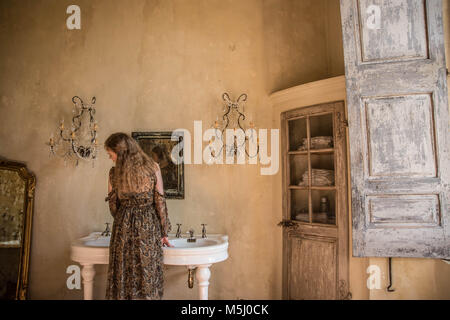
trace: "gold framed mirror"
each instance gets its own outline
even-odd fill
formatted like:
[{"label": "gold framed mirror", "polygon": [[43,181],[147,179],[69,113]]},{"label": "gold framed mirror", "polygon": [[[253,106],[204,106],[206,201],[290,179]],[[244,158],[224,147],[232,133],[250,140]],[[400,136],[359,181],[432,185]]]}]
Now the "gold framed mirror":
[{"label": "gold framed mirror", "polygon": [[27,169],[26,165],[21,163],[0,159],[0,300],[7,300],[14,299],[23,300],[27,299],[29,260],[30,262],[31,234],[34,197],[34,193],[36,180],[34,175]]}]

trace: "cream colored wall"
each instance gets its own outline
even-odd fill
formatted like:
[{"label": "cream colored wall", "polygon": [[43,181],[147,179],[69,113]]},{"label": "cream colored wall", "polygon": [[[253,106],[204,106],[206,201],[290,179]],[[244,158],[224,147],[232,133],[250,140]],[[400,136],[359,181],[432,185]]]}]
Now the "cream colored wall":
[{"label": "cream colored wall", "polygon": [[318,0],[314,1],[282,0],[264,0],[264,38],[265,44],[264,48],[268,63],[266,73],[267,84],[266,88],[269,93],[298,85],[344,74],[342,35],[340,24],[339,0]]},{"label": "cream colored wall", "polygon": [[344,55],[343,46],[341,22],[340,13],[340,0],[327,0],[326,3],[326,13],[327,13],[325,21],[326,25],[326,33],[327,55],[327,77],[334,77],[338,76],[345,75]]},{"label": "cream colored wall", "polygon": [[[153,131],[185,128],[193,131],[193,120],[201,120],[208,126],[222,110],[221,94],[226,91],[235,96],[245,91],[249,96],[246,112],[252,113],[258,128],[270,128],[273,120],[268,95],[278,87],[296,82],[316,80],[327,76],[327,60],[322,39],[325,32],[315,0],[227,0],[165,0],[103,1],[79,0],[75,3],[81,7],[81,30],[66,30],[66,8],[73,2],[63,0],[31,1],[6,1],[0,1],[0,122],[0,154],[7,158],[25,162],[37,177],[35,212],[33,224],[30,276],[30,297],[34,299],[80,299],[82,291],[66,289],[66,268],[75,262],[70,260],[70,242],[91,232],[103,230],[105,222],[112,222],[104,197],[107,189],[107,173],[112,164],[103,151],[95,167],[83,162],[78,168],[65,167],[61,159],[50,159],[45,143],[62,117],[69,123],[72,110],[71,98],[75,95],[88,99],[95,94],[101,144],[112,132]],[[229,166],[185,165],[186,196],[184,200],[168,200],[169,215],[173,224],[182,223],[184,232],[191,226],[198,231],[205,222],[209,233],[225,233],[230,236],[229,259],[212,267],[210,299],[277,299],[281,297],[281,229],[275,225],[281,220],[280,210],[272,210],[272,176],[261,176],[257,165]],[[183,267],[167,267],[165,299],[188,299],[197,297],[197,291],[186,287],[187,273]],[[94,298],[104,298],[106,266],[98,266]]]}]

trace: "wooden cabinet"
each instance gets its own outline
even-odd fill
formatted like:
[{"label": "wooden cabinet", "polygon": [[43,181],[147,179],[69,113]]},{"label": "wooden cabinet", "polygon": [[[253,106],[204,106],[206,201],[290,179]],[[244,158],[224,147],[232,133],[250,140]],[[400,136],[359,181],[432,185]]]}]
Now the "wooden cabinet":
[{"label": "wooden cabinet", "polygon": [[348,265],[349,261],[348,232],[347,184],[345,110],[343,101],[300,108],[283,112],[281,116],[283,183],[283,248],[283,299],[342,299],[349,298],[348,287]]}]

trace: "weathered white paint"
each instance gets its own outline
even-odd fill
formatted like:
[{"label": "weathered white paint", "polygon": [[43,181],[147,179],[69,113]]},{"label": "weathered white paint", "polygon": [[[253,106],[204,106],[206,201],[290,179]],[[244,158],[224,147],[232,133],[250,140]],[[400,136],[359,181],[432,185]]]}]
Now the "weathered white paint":
[{"label": "weathered white paint", "polygon": [[368,212],[368,227],[414,227],[412,226],[423,227],[426,223],[430,226],[439,227],[440,221],[439,200],[438,195],[398,195],[394,196],[368,196],[366,209]]},{"label": "weathered white paint", "polygon": [[[423,59],[428,57],[428,51],[425,4],[423,0],[358,0],[358,22],[361,32],[361,53],[362,61],[369,62],[415,59]],[[380,8],[379,23],[380,27],[377,29],[368,24],[371,13],[368,9],[374,6]]]},{"label": "weathered white paint", "polygon": [[434,144],[434,123],[432,115],[433,111],[430,94],[414,95],[365,99],[365,108],[361,111],[366,113],[362,116],[365,125],[365,131],[368,148],[367,152],[368,174],[371,178],[384,178],[405,176],[430,177],[436,177],[436,158]]},{"label": "weathered white paint", "polygon": [[[350,147],[353,227],[353,255],[358,256],[401,257],[422,257],[441,258],[450,257],[450,213],[448,201],[450,193],[449,146],[447,89],[444,50],[444,37],[442,25],[442,0],[408,1],[397,0],[383,1],[341,0],[343,31]],[[380,5],[382,20],[380,29],[368,29],[360,15],[369,4]],[[427,199],[434,197],[433,201],[411,203],[411,195],[421,195]],[[385,197],[387,203],[382,204],[377,197]],[[391,218],[390,223],[374,223]],[[372,198],[372,205],[367,204]]]}]

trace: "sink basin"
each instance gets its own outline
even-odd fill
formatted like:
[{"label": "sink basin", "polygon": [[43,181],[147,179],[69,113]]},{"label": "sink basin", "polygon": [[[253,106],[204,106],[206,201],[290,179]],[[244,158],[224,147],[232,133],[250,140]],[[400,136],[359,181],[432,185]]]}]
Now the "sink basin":
[{"label": "sink basin", "polygon": [[215,245],[219,242],[209,239],[198,239],[197,238],[195,242],[189,242],[185,239],[175,238],[169,238],[169,242],[176,248],[193,248],[210,246]]},{"label": "sink basin", "polygon": [[110,237],[101,236],[101,232],[92,232],[89,236],[78,239],[72,242],[71,249],[71,259],[78,262],[83,265],[88,263],[95,264],[109,264],[109,245]]},{"label": "sink basin", "polygon": [[84,245],[91,247],[109,247],[110,241],[110,236],[99,236],[95,238],[90,238],[84,241]]},{"label": "sink basin", "polygon": [[[199,287],[199,295],[200,299],[204,300],[208,298],[208,291],[210,272],[209,268],[212,264],[226,260],[228,257],[228,235],[212,234],[206,238],[196,235],[196,242],[188,242],[186,238],[177,238],[169,234],[169,242],[174,247],[163,247],[163,258],[164,264],[171,265],[183,265],[192,271],[196,268],[196,276]],[[71,247],[71,259],[79,263],[82,267],[81,275],[82,275],[84,287],[84,300],[91,300],[93,296],[93,285],[95,273],[94,264],[109,264],[109,251],[110,237],[102,236],[100,232],[94,232],[87,236],[73,241]]]},{"label": "sink basin", "polygon": [[217,263],[226,260],[228,257],[228,236],[224,235],[208,235],[207,238],[196,237],[196,242],[188,242],[186,238],[176,238],[169,235],[169,242],[175,247],[163,247],[164,257],[164,264],[173,265],[193,265]]}]

